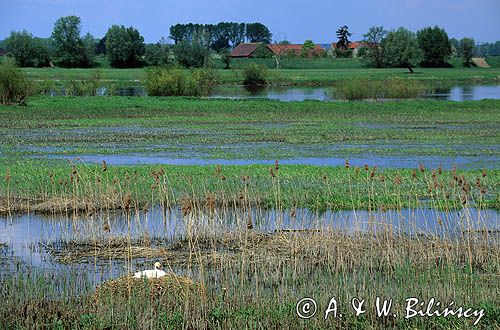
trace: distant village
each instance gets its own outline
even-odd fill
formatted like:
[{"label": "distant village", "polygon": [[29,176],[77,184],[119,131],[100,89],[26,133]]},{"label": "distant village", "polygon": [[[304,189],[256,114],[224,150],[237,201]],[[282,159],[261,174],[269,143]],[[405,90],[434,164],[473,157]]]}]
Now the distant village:
[{"label": "distant village", "polygon": [[[241,43],[232,50],[231,57],[236,58],[244,58],[267,57],[283,55],[291,57],[302,57],[313,58],[329,56],[331,57],[335,57],[335,49],[339,48],[336,43],[333,42],[329,44],[316,44],[311,48],[304,48],[304,44],[275,44],[253,43]],[[352,51],[352,57],[357,57],[359,50],[364,47],[368,47],[368,44],[364,42],[350,42],[346,48]]]}]

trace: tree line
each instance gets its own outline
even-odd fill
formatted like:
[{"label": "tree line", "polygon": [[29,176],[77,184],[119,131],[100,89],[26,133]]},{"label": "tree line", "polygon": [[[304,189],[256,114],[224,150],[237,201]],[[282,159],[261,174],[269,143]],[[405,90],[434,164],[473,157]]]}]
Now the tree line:
[{"label": "tree line", "polygon": [[163,65],[172,61],[172,52],[182,65],[190,67],[204,65],[210,49],[217,51],[234,47],[244,41],[271,43],[272,34],[263,23],[245,23],[223,22],[216,24],[178,24],[171,26],[169,38],[173,40],[175,45],[171,46],[163,39],[154,44],[145,44],[143,36],[133,26],[114,25],[109,28],[105,36],[101,39],[96,39],[89,32],[82,36],[82,26],[81,19],[76,16],[67,16],[60,18],[56,21],[50,38],[46,39],[35,37],[27,31],[12,31],[9,37],[4,40],[2,44],[6,48],[8,55],[14,58],[19,66],[26,67],[45,67],[51,64],[62,67],[80,67],[84,68],[96,66],[96,55],[105,54],[111,66],[116,68],[139,67],[146,65]]},{"label": "tree line", "polygon": [[[268,44],[272,42],[272,33],[263,23],[247,23],[221,22],[217,24],[178,24],[171,26],[169,38],[174,41],[172,45],[162,38],[159,42],[152,44],[145,44],[144,39],[138,30],[131,26],[115,25],[111,26],[103,38],[94,38],[90,33],[82,34],[82,20],[76,16],[65,16],[56,21],[50,38],[37,38],[25,30],[18,32],[14,31],[0,45],[6,48],[8,56],[13,57],[19,66],[28,67],[41,67],[52,65],[63,67],[97,67],[96,55],[105,55],[112,67],[120,68],[169,65],[175,63],[185,67],[200,67],[210,64],[211,53],[218,52],[228,68],[230,63],[229,50],[244,42],[257,42]],[[448,59],[453,56],[461,56],[464,60],[464,65],[469,66],[472,56],[500,55],[500,42],[476,46],[473,38],[449,39],[445,30],[437,26],[424,28],[415,33],[402,27],[392,31],[386,31],[382,26],[373,26],[363,37],[363,47],[358,51],[358,56],[366,59],[369,64],[376,67],[406,67],[411,71],[417,65],[432,67],[447,66]],[[338,40],[334,54],[338,57],[352,57],[352,51],[349,47],[351,34],[347,26],[342,26],[336,32]],[[305,50],[314,48],[313,42],[309,40],[303,44]]]},{"label": "tree line", "polygon": [[367,59],[372,65],[379,68],[384,67],[407,67],[412,73],[414,67],[418,66],[429,67],[443,67],[450,66],[447,61],[453,56],[461,55],[464,61],[464,66],[471,66],[470,60],[474,55],[474,40],[471,38],[464,38],[454,44],[449,38],[445,30],[437,26],[423,28],[415,33],[402,27],[393,31],[387,31],[381,26],[375,26],[370,28],[368,32],[362,36],[365,46],[361,51],[360,57]]},{"label": "tree line", "polygon": [[262,23],[247,23],[221,22],[217,24],[177,24],[170,27],[170,34],[169,38],[173,40],[175,44],[182,42],[192,42],[197,39],[211,48],[217,51],[226,48],[226,49],[233,48],[243,42],[256,42],[271,43],[272,34],[268,28]]}]

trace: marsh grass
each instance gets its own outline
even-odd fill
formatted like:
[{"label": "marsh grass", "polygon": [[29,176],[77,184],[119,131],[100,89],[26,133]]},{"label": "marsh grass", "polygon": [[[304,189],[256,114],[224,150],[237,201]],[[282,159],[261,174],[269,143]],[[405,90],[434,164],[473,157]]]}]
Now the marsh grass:
[{"label": "marsh grass", "polygon": [[267,67],[254,63],[252,63],[243,69],[243,78],[244,76],[243,85],[251,87],[259,86],[263,86],[267,85],[268,77],[268,71]]},{"label": "marsh grass", "polygon": [[358,79],[346,80],[336,83],[330,92],[331,96],[335,99],[339,99],[351,101],[358,100],[364,100],[369,99],[373,100],[394,99],[409,99],[422,97],[429,88],[425,83],[417,80],[413,80],[397,78],[392,78],[385,80],[380,80]]},{"label": "marsh grass", "polygon": [[[86,329],[95,329],[133,327],[140,329],[172,329],[279,328],[302,329],[339,327],[352,329],[403,328],[467,329],[473,321],[453,318],[415,318],[410,321],[399,318],[376,318],[371,307],[364,317],[356,318],[348,311],[350,300],[354,297],[366,298],[368,306],[372,306],[377,296],[392,298],[395,302],[394,313],[403,315],[404,300],[413,295],[425,300],[434,297],[446,303],[452,300],[457,304],[477,308],[485,308],[485,316],[479,324],[479,328],[494,329],[500,320],[497,302],[500,280],[498,240],[494,244],[477,236],[469,242],[432,236],[422,237],[409,237],[386,231],[374,236],[370,234],[347,235],[330,230],[287,232],[260,234],[244,228],[221,235],[201,236],[186,230],[187,237],[170,246],[175,249],[180,248],[189,252],[184,268],[187,277],[170,276],[164,281],[129,280],[125,277],[104,283],[95,291],[85,274],[71,273],[64,277],[55,277],[35,271],[31,274],[2,275],[1,282],[3,298],[0,302],[0,324],[6,327],[75,326]],[[315,298],[320,305],[320,313],[310,320],[300,320],[295,314],[295,302],[306,296]],[[333,295],[340,302],[344,318],[323,320],[321,313]],[[474,251],[472,255],[467,252],[469,244]],[[196,220],[197,210],[190,216]],[[162,262],[168,264],[170,259],[166,258]]]},{"label": "marsh grass", "polygon": [[[420,165],[413,170],[384,170],[368,166],[362,168],[351,166],[347,160],[344,167],[329,169],[309,168],[310,173],[302,173],[305,167],[287,167],[276,162],[272,167],[257,167],[246,173],[241,167],[208,167],[200,173],[200,168],[178,175],[178,169],[166,167],[112,167],[105,163],[98,166],[82,164],[52,169],[42,178],[19,176],[15,167],[9,171],[12,194],[20,197],[24,185],[24,198],[42,200],[55,196],[69,201],[67,213],[72,222],[87,214],[102,216],[116,207],[124,214],[127,228],[121,236],[112,235],[113,227],[94,228],[96,221],[87,223],[95,234],[87,240],[57,242],[50,248],[55,259],[69,264],[62,276],[38,270],[1,274],[0,325],[5,328],[72,327],[95,329],[131,327],[141,329],[164,329],[286,328],[295,329],[339,327],[344,328],[468,328],[473,320],[445,318],[391,319],[374,317],[374,311],[359,319],[347,311],[344,318],[324,320],[320,314],[307,322],[295,316],[295,303],[302,298],[313,296],[324,309],[332,295],[338,298],[346,312],[353,297],[365,298],[371,306],[377,296],[393,298],[396,303],[395,314],[403,315],[404,300],[413,295],[425,300],[434,297],[446,303],[453,300],[456,304],[485,309],[486,316],[480,321],[480,328],[495,328],[499,321],[500,251],[497,233],[473,230],[471,212],[483,212],[488,205],[486,200],[498,198],[494,189],[497,173],[493,171],[432,170]],[[397,209],[410,204],[416,213],[424,200],[427,206],[451,211],[460,210],[466,217],[463,221],[464,231],[458,236],[441,236],[433,232],[411,234],[394,228],[388,216],[386,225],[376,231],[345,233],[321,225],[323,211],[338,208],[378,210]],[[180,272],[200,290],[165,290],[154,283],[114,280],[101,286],[111,290],[96,290],[91,270],[109,262],[110,267],[117,260],[124,262],[123,274],[125,278],[134,271],[133,260],[160,261],[171,272]],[[175,211],[182,215],[183,237],[148,238],[147,231],[148,216],[140,218],[136,214],[154,203],[159,204],[165,212]],[[319,226],[314,229],[283,229],[283,212],[289,212],[293,222],[305,223],[296,209],[308,200]],[[258,232],[259,209],[275,209],[277,230],[273,232]],[[71,210],[71,205],[82,200],[93,201],[94,209]],[[86,264],[90,274],[71,271],[71,263]],[[131,224],[137,224],[146,231],[138,238],[132,237]],[[227,220],[232,211],[237,209],[234,227],[227,226]]]},{"label": "marsh grass", "polygon": [[167,209],[182,206],[186,215],[194,208],[223,208],[250,205],[271,209],[309,208],[315,210],[348,210],[352,209],[381,210],[423,207],[444,210],[460,209],[464,206],[499,209],[497,185],[499,175],[497,170],[479,171],[444,170],[440,167],[432,171],[426,168],[401,170],[379,169],[375,167],[321,167],[293,165],[274,165],[280,169],[263,166],[191,166],[140,166],[120,167],[104,166],[82,163],[68,166],[54,166],[50,170],[35,166],[11,166],[4,173],[0,188],[0,213],[32,211],[44,213],[91,214],[103,210],[135,210],[158,204]]}]

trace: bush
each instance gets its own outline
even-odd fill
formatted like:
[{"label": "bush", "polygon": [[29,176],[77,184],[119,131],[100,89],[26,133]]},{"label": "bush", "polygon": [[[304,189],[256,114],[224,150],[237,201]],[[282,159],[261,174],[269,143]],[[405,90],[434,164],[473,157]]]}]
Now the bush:
[{"label": "bush", "polygon": [[2,105],[26,105],[26,102],[30,94],[31,89],[31,85],[23,73],[16,65],[15,60],[8,58],[3,61],[0,65],[0,101]]},{"label": "bush", "polygon": [[267,67],[259,64],[252,63],[244,69],[244,76],[245,78],[243,84],[247,86],[263,86],[267,84]]},{"label": "bush", "polygon": [[217,78],[214,70],[208,69],[200,69],[193,71],[185,71],[180,69],[174,68],[156,67],[158,68],[148,69],[144,83],[146,91],[150,96],[207,96],[211,94],[215,85],[217,84]]},{"label": "bush", "polygon": [[341,81],[334,86],[331,92],[332,98],[347,100],[351,101],[356,100],[371,99],[375,100],[380,99],[395,99],[416,98],[422,96],[427,89],[427,86],[421,82],[413,80],[407,80],[399,78],[390,78],[392,79],[378,81],[365,79]]},{"label": "bush", "polygon": [[230,69],[230,65],[232,60],[232,56],[231,58],[230,53],[225,47],[220,53],[220,58],[222,62],[223,64],[224,62],[224,69],[226,70]]},{"label": "bush", "polygon": [[202,69],[197,69],[192,72],[192,76],[197,85],[197,95],[202,96],[208,96],[212,94],[215,88],[218,83],[219,79],[218,74],[217,76],[216,71],[210,68],[206,68]]},{"label": "bush", "polygon": [[336,48],[335,51],[335,56],[338,58],[352,58],[353,56],[353,51],[352,49],[348,49]]}]

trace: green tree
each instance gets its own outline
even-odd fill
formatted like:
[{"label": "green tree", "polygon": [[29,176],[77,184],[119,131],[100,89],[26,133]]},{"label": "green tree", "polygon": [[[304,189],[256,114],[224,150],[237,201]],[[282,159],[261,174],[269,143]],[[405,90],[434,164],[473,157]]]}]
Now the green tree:
[{"label": "green tree", "polygon": [[460,40],[460,51],[463,58],[463,65],[466,66],[470,67],[472,63],[470,63],[474,53],[475,42],[474,39],[470,38],[464,38]]},{"label": "green tree", "polygon": [[364,39],[363,40],[366,45],[365,49],[362,53],[362,57],[369,60],[375,67],[379,68],[383,67],[384,63],[384,56],[383,49],[381,45],[382,40],[386,37],[387,31],[381,26],[374,26],[369,28],[369,31],[363,35]]},{"label": "green tree", "polygon": [[267,44],[271,43],[272,38],[272,34],[268,28],[264,25],[261,23],[248,23],[246,26],[246,37],[249,42],[261,42]]},{"label": "green tree", "polygon": [[488,54],[486,55],[491,56],[500,56],[500,41],[496,41],[495,43],[491,44],[491,46]]},{"label": "green tree", "polygon": [[221,60],[224,64],[224,69],[230,69],[230,63],[231,65],[232,58],[230,55],[230,51],[227,49],[222,49],[220,53],[220,56]]},{"label": "green tree", "polygon": [[243,23],[231,23],[230,27],[229,28],[229,39],[233,48],[240,44],[240,43],[244,42],[245,38],[245,31],[246,25]]},{"label": "green tree", "polygon": [[103,37],[98,42],[96,46],[96,53],[97,55],[104,54],[105,56],[106,52],[106,48],[105,43],[106,43],[106,39],[107,38]]},{"label": "green tree", "polygon": [[175,44],[179,43],[180,41],[184,40],[184,39],[186,35],[186,25],[182,24],[177,24],[170,27],[170,34],[169,38],[173,40]]},{"label": "green tree", "polygon": [[175,45],[174,44],[173,51],[174,55],[177,62],[180,65],[187,68],[200,68],[208,65],[209,59],[209,49],[204,45],[197,39],[190,42],[186,41],[182,41]]},{"label": "green tree", "polygon": [[258,58],[272,58],[273,56],[273,52],[268,48],[269,47],[265,44],[262,43],[258,45],[253,54],[253,57]]},{"label": "green tree", "polygon": [[89,67],[93,65],[92,57],[90,58],[83,41],[80,35],[81,31],[81,21],[79,17],[75,16],[66,16],[58,19],[55,23],[52,34],[52,38],[54,50],[54,57],[58,66],[67,67]]},{"label": "green tree", "polygon": [[9,37],[5,41],[5,45],[8,56],[13,57],[16,61],[17,65],[21,67],[41,67],[48,66],[50,61],[49,50],[47,46],[39,38],[35,38],[25,30],[21,32],[12,31]]},{"label": "green tree", "polygon": [[454,38],[452,38],[450,39],[451,49],[451,57],[456,57],[459,55],[460,45],[460,41]]},{"label": "green tree", "polygon": [[89,32],[87,32],[82,39],[83,45],[84,45],[85,55],[91,65],[91,66],[95,66],[95,58],[97,50],[97,46],[99,42],[99,40],[94,38]]},{"label": "green tree", "polygon": [[309,51],[315,49],[316,46],[312,40],[306,40],[303,45],[302,47],[301,54],[302,57],[308,57],[309,53]]},{"label": "green tree", "polygon": [[192,24],[194,23],[172,25],[170,28],[170,34],[169,38],[173,40],[176,45],[182,41],[192,42],[193,40],[202,36],[207,41],[202,44],[206,43],[214,50],[219,51],[224,48],[236,47],[240,43],[244,42],[246,37],[249,41],[256,42],[262,42],[269,43],[272,35],[264,25],[260,23],[253,23],[249,24],[232,22],[220,22],[216,24]]},{"label": "green tree", "polygon": [[419,46],[423,54],[423,58],[422,65],[429,67],[438,67],[447,66],[447,61],[451,55],[452,51],[451,43],[445,30],[436,26],[434,27],[427,27],[417,32],[417,38]]},{"label": "green tree", "polygon": [[147,66],[164,66],[172,64],[172,60],[170,54],[170,48],[168,44],[167,45],[163,37],[158,43],[154,44],[147,44],[145,47],[145,61]]},{"label": "green tree", "polygon": [[125,68],[140,67],[143,65],[142,56],[144,55],[145,51],[144,39],[136,29],[131,26],[127,28],[122,25],[113,25],[108,30],[106,34],[106,48],[107,56],[111,66],[115,68]]},{"label": "green tree", "polygon": [[385,39],[382,41],[381,46],[384,51],[384,61],[385,65],[393,67],[405,67],[413,74],[413,68],[421,62],[422,58],[422,53],[419,47],[414,33],[402,27],[401,26],[398,30],[389,32]]}]

